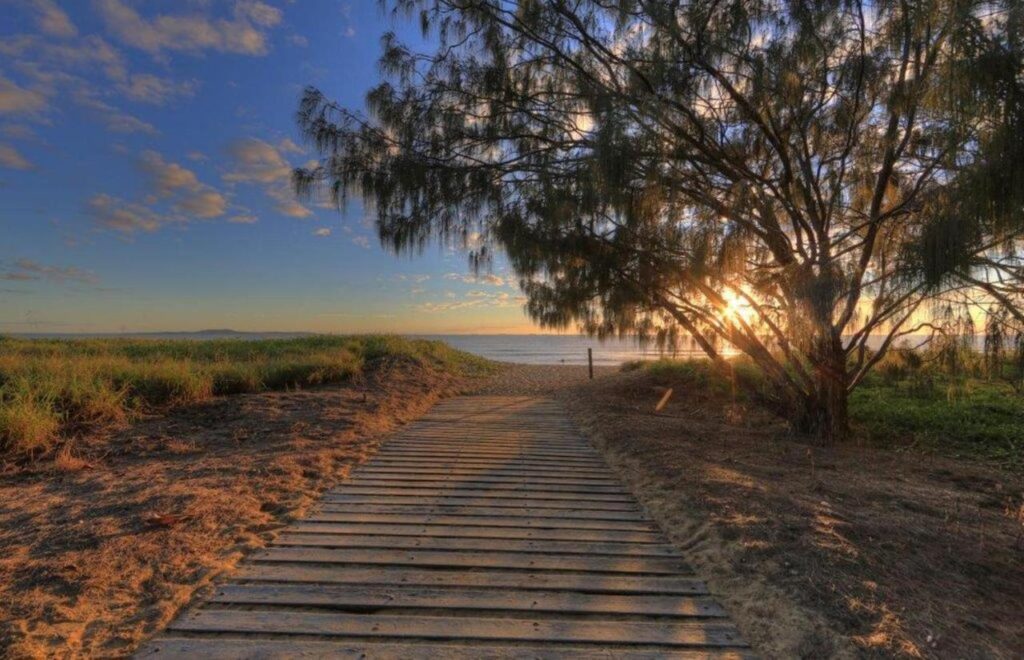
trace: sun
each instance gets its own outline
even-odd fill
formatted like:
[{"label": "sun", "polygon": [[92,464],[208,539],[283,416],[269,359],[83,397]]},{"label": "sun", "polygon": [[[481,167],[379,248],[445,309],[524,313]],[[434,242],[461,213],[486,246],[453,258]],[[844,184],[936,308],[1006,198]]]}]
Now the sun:
[{"label": "sun", "polygon": [[720,313],[724,319],[732,321],[738,320],[748,323],[754,319],[756,313],[752,306],[741,296],[731,289],[724,289],[722,296],[725,304]]}]

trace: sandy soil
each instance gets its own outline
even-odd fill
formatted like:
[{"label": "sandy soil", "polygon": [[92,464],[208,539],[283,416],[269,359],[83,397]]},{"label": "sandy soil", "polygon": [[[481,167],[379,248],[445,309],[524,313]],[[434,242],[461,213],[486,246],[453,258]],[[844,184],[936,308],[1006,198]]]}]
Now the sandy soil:
[{"label": "sandy soil", "polygon": [[232,397],[147,420],[108,438],[99,438],[57,464],[0,473],[0,657],[121,656],[161,628],[200,591],[308,508],[323,491],[372,454],[388,430],[423,413],[438,397],[457,392],[556,395],[720,598],[759,653],[778,658],[880,656],[992,658],[1024,657],[1024,479],[980,465],[855,447],[823,451],[788,436],[783,423],[766,413],[702,391],[677,390],[664,411],[652,412],[661,392],[649,375],[601,368],[592,382],[582,366],[509,366],[495,377],[472,384],[394,363],[372,373],[364,383],[312,391]]},{"label": "sandy soil", "polygon": [[308,391],[230,397],[175,411],[167,416],[144,421],[116,434],[79,445],[77,455],[0,474],[0,658],[127,655],[140,641],[162,628],[193,595],[219,574],[231,568],[246,553],[265,544],[275,531],[304,512],[320,493],[373,453],[385,432],[425,411],[440,397],[461,387],[447,376],[402,363],[390,363],[371,370],[364,381],[347,386]]},{"label": "sandy soil", "polygon": [[722,601],[755,649],[769,658],[865,657],[1024,658],[1024,478],[979,464],[855,446],[824,450],[789,436],[783,423],[765,412],[704,391],[676,390],[667,407],[657,414],[653,410],[666,385],[643,373],[615,374],[558,391],[573,416]]}]

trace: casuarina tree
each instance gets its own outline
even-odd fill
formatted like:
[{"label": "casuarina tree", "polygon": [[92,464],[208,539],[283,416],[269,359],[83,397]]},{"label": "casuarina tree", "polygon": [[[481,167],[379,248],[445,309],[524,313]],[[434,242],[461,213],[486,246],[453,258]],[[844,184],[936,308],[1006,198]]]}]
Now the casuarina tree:
[{"label": "casuarina tree", "polygon": [[322,154],[319,164],[294,173],[299,193],[327,196],[341,206],[353,194],[373,205],[382,242],[397,251],[418,250],[433,240],[463,244],[479,269],[501,250],[521,279],[530,316],[546,327],[578,326],[594,335],[637,334],[670,342],[686,337],[718,363],[728,345],[751,357],[770,384],[771,393],[801,427],[833,442],[848,434],[847,397],[892,346],[949,318],[996,309],[1009,324],[1022,322],[1024,199],[1024,5],[1017,0],[604,0],[399,0],[385,7],[399,18],[417,19],[433,47],[418,53],[390,34],[383,36],[382,82],[368,94],[366,109],[341,108],[318,89],[307,89],[297,115],[302,133]]}]

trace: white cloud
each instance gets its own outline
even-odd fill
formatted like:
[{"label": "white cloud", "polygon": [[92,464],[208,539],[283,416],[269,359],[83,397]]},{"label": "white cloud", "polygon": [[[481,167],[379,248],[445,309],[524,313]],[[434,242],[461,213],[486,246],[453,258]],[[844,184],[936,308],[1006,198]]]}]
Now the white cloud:
[{"label": "white cloud", "polygon": [[27,170],[32,168],[32,164],[24,156],[11,146],[0,144],[0,167],[21,170]]},{"label": "white cloud", "polygon": [[[280,152],[281,145],[276,147],[268,142],[254,138],[249,138],[233,142],[227,150],[233,161],[232,169],[223,176],[224,180],[233,183],[250,183],[262,186],[266,195],[275,201],[275,210],[289,217],[303,218],[311,216],[312,211],[297,201],[291,187],[291,177],[292,167]],[[292,145],[291,140],[286,141]]]},{"label": "white cloud", "polygon": [[367,249],[371,247],[370,241],[368,236],[363,235],[359,235],[352,237],[351,242],[356,245],[362,248]]},{"label": "white cloud", "polygon": [[247,213],[242,213],[228,218],[228,222],[235,224],[254,224],[258,222],[258,219],[255,215]]},{"label": "white cloud", "polygon": [[96,7],[111,33],[124,43],[155,55],[168,51],[200,52],[207,50],[252,55],[265,55],[268,51],[267,30],[280,23],[282,15],[280,10],[257,0],[241,0],[235,3],[231,18],[217,18],[200,13],[161,14],[151,18],[144,17],[134,8],[119,0],[97,0]]},{"label": "white cloud", "polygon": [[332,234],[332,230],[329,228],[323,227],[325,228],[319,228],[314,231],[312,235],[319,237],[327,237]]}]

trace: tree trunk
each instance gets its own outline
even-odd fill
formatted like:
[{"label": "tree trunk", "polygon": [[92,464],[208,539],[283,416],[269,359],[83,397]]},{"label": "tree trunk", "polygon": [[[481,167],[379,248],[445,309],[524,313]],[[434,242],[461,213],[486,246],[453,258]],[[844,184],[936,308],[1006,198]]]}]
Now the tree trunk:
[{"label": "tree trunk", "polygon": [[824,341],[817,355],[818,361],[815,367],[815,390],[804,402],[803,418],[800,422],[801,430],[815,434],[823,444],[830,445],[845,441],[850,435],[848,407],[846,356],[840,341]]}]

